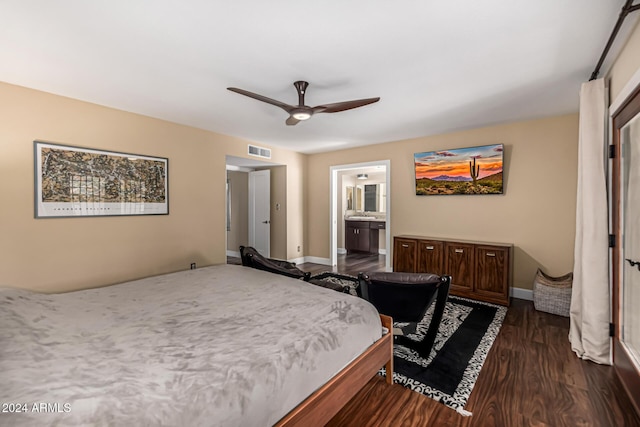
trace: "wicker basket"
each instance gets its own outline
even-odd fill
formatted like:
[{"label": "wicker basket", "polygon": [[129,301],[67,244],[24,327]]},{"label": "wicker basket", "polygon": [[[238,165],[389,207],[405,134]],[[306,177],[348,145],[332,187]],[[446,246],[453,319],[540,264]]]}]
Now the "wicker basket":
[{"label": "wicker basket", "polygon": [[553,277],[546,274],[538,268],[533,286],[533,296],[535,309],[557,315],[569,317],[570,309],[572,287],[573,273],[569,273],[559,277]]}]

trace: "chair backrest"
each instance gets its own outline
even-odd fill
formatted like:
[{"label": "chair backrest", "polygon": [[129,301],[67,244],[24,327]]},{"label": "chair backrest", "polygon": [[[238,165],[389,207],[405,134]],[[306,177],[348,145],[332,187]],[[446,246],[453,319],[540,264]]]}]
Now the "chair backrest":
[{"label": "chair backrest", "polygon": [[444,312],[448,297],[451,280],[451,276],[439,276],[432,274],[400,273],[374,273],[367,275],[360,273],[359,280],[363,298],[367,299],[377,308],[380,313],[392,316],[394,321],[407,322],[420,322],[424,317],[426,311],[435,299],[435,305],[426,334],[421,341],[415,341],[403,336],[396,337],[395,342],[401,345],[407,345],[419,352],[422,357],[428,358],[433,346]]},{"label": "chair backrest", "polygon": [[302,271],[295,266],[295,264],[286,261],[267,258],[261,255],[255,248],[251,247],[240,246],[240,250],[242,265],[273,273],[284,275],[293,278],[305,280],[305,281],[309,279],[310,273]]},{"label": "chair backrest", "polygon": [[436,298],[443,299],[445,303],[448,296],[449,286],[448,276],[440,276],[433,274],[386,272],[377,272],[368,274],[360,273],[359,280],[362,297],[372,303],[380,313],[391,316],[395,321],[404,322],[419,322],[423,318],[426,311]]}]

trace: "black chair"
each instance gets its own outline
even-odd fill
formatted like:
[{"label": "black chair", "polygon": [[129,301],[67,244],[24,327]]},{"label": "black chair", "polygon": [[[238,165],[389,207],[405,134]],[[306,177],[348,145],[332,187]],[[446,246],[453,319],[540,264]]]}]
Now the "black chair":
[{"label": "black chair", "polygon": [[263,257],[255,248],[251,247],[240,246],[240,250],[242,265],[245,266],[255,268],[261,270],[283,275],[293,278],[308,281],[312,273],[302,271],[296,267],[294,263],[286,261]]},{"label": "black chair", "polygon": [[423,358],[428,358],[434,343],[439,326],[441,322],[449,292],[451,277],[432,274],[388,272],[378,272],[369,274],[359,273],[359,286],[362,297],[372,303],[381,314],[391,316],[395,322],[420,322],[431,305],[435,300],[433,315],[428,328],[427,333],[421,341],[415,341],[405,336],[394,336],[394,342],[417,351]]}]

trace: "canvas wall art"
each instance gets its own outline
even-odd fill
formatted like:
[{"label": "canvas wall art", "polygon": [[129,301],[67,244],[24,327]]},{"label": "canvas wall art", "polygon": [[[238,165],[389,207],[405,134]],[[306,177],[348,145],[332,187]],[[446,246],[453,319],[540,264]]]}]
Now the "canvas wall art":
[{"label": "canvas wall art", "polygon": [[34,141],[35,175],[35,218],[52,217],[104,216],[121,215],[147,215],[168,214],[168,159],[132,154],[98,150]]},{"label": "canvas wall art", "polygon": [[503,194],[503,154],[504,148],[503,144],[489,145],[439,151],[422,152],[414,154],[416,195],[450,195],[473,194]]}]

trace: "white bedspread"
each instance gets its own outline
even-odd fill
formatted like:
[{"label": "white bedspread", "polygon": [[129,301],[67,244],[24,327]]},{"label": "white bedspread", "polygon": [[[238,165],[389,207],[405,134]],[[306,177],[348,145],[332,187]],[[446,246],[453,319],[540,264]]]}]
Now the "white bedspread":
[{"label": "white bedspread", "polygon": [[0,291],[0,425],[78,425],[267,426],[273,424],[382,336],[380,322],[376,309],[364,300],[292,279],[244,267],[222,265],[160,276],[97,289],[50,295],[5,288]]}]

